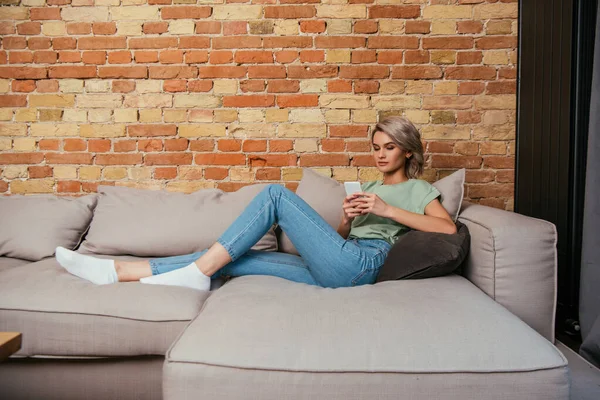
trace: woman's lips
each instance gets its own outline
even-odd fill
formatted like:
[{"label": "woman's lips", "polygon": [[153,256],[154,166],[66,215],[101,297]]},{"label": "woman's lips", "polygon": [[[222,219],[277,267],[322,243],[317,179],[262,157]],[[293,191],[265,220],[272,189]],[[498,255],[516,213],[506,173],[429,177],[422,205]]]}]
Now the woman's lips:
[{"label": "woman's lips", "polygon": [[387,165],[388,162],[378,162],[379,165]]}]

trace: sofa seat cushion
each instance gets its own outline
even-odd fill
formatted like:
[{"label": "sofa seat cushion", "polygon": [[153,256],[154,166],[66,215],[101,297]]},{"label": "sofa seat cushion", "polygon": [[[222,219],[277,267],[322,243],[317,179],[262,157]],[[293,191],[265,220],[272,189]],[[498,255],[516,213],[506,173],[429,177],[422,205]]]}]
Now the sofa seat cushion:
[{"label": "sofa seat cushion", "polygon": [[[59,265],[54,258],[6,269],[0,276],[0,331],[14,331],[23,333],[23,344],[16,356],[118,356],[163,355],[178,335],[197,314],[211,292],[199,291],[187,288],[159,285],[148,285],[137,282],[118,283],[109,285],[96,285],[70,274]],[[134,260],[132,256],[119,259]]]},{"label": "sofa seat cushion", "polygon": [[[220,398],[261,397],[265,387],[276,388],[263,398],[301,398],[336,393],[332,398],[360,398],[353,390],[363,393],[377,393],[377,398],[396,398],[401,391],[405,398],[469,398],[477,392],[486,396],[485,386],[500,392],[484,398],[542,398],[525,396],[545,385],[542,392],[553,399],[568,399],[568,376],[566,359],[552,344],[461,276],[449,275],[425,280],[390,281],[356,287],[331,289],[296,283],[272,276],[246,276],[235,278],[208,299],[201,312],[167,352],[164,386],[167,399],[190,398],[184,392],[201,394],[209,398],[218,393]],[[387,374],[397,374],[395,391],[382,386],[383,381],[394,380]],[[434,374],[453,374],[452,378],[440,379]],[[229,394],[220,393],[226,380]],[[423,397],[424,390],[437,396]],[[516,397],[506,395],[517,390]],[[201,376],[211,378],[195,380]]]},{"label": "sofa seat cushion", "polygon": [[31,261],[21,259],[17,258],[5,257],[0,257],[0,273],[4,272],[2,271],[7,271],[15,267],[31,263]]}]

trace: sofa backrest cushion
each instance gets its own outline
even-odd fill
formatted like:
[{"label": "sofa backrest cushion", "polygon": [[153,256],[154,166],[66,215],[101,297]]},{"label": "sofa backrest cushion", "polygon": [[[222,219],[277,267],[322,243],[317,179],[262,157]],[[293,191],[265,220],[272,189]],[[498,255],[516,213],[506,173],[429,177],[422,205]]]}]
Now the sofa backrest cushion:
[{"label": "sofa backrest cushion", "polygon": [[[98,191],[99,195],[98,202],[87,236],[81,247],[84,252],[109,255],[130,255],[142,257],[159,257],[188,254],[210,247],[252,200],[266,185],[261,183],[244,187],[235,192],[228,193],[218,189],[204,189],[188,194],[155,190],[149,190],[124,187],[99,186]],[[277,251],[277,241],[273,228],[252,248],[256,250]]]},{"label": "sofa backrest cushion", "polygon": [[53,255],[57,246],[61,246],[70,249],[76,248],[89,225],[92,218],[97,199],[97,195],[89,195],[77,198],[69,198],[50,195],[39,195],[27,196],[15,195],[11,196],[0,197],[0,256],[16,258],[33,261],[37,261]]}]

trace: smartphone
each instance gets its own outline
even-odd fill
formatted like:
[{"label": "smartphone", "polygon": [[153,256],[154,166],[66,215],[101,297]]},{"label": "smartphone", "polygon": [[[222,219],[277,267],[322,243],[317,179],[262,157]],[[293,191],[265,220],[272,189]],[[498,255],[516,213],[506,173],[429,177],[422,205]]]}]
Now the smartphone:
[{"label": "smartphone", "polygon": [[356,193],[362,192],[361,184],[360,183],[356,181],[351,181],[353,182],[344,182],[344,184],[345,190],[347,195],[350,195]]}]

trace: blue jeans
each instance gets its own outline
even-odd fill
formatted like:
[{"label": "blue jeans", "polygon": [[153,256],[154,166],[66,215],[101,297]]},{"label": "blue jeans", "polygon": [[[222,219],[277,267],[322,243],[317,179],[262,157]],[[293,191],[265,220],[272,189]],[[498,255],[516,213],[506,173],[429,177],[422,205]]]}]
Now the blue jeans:
[{"label": "blue jeans", "polygon": [[[299,196],[280,185],[272,184],[264,188],[249,204],[242,213],[217,240],[228,252],[232,261],[214,274],[212,278],[224,276],[234,277],[246,275],[271,275],[297,282],[331,288],[371,284],[375,282],[378,272],[391,247],[386,241],[375,239],[345,239]],[[250,250],[276,222],[293,243],[301,257],[285,253]],[[153,274],[158,274],[184,267],[195,261],[207,251],[205,250],[193,254],[149,260]]]}]

